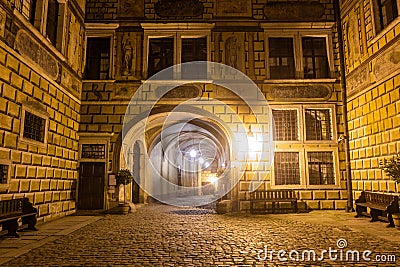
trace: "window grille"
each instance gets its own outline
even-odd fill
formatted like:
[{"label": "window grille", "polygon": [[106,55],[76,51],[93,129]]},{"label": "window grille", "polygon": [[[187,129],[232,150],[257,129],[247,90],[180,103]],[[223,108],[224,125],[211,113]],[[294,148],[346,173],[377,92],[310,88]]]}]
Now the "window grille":
[{"label": "window grille", "polygon": [[275,182],[276,185],[299,185],[300,183],[299,155],[299,152],[275,152],[274,162]]},{"label": "window grille", "polygon": [[105,159],[105,145],[103,144],[83,144],[82,147],[82,153],[81,157],[83,158],[92,159]]},{"label": "window grille", "polygon": [[298,119],[297,110],[273,110],[274,128],[275,137],[275,141],[292,141],[299,140],[298,127]]},{"label": "window grille", "polygon": [[23,137],[29,139],[37,141],[44,143],[45,135],[45,129],[46,119],[42,118],[27,111],[25,111],[24,128]]},{"label": "window grille", "polygon": [[329,109],[305,109],[305,113],[306,135],[306,140],[332,140],[331,120],[330,113]]},{"label": "window grille", "polygon": [[333,152],[308,152],[307,155],[308,160],[309,180],[310,185],[334,185],[335,183],[334,167],[333,160]]},{"label": "window grille", "polygon": [[8,170],[9,166],[10,165],[0,164],[0,184],[7,184],[8,180]]}]

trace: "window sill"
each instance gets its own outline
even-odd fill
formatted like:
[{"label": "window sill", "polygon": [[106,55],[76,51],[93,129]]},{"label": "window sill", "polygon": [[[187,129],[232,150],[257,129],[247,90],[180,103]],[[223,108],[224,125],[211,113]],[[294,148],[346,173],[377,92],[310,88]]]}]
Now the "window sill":
[{"label": "window sill", "polygon": [[39,40],[40,40],[43,45],[47,48],[62,61],[64,62],[66,61],[66,57],[55,47],[53,43],[51,43],[49,39],[48,39],[35,27],[21,14],[16,10],[14,10],[14,16],[16,16],[20,21],[24,22],[25,27]]},{"label": "window sill", "polygon": [[47,142],[42,142],[29,139],[21,137],[19,140],[21,143],[28,145],[31,145],[39,147],[46,148],[47,146]]},{"label": "window sill", "polygon": [[395,19],[385,27],[385,28],[375,35],[375,37],[369,41],[370,46],[371,45],[375,43],[380,39],[386,35],[389,31],[394,30],[392,29],[396,27],[396,25],[400,23],[400,16],[399,16]]},{"label": "window sill", "polygon": [[284,189],[303,190],[312,189],[327,190],[336,190],[341,189],[340,185],[338,185],[334,184],[336,185],[271,185],[271,189]]},{"label": "window sill", "polygon": [[199,80],[191,79],[175,79],[165,80],[149,79],[147,80],[141,80],[142,83],[161,84],[169,84],[174,85],[178,84],[181,85],[195,83],[200,83],[211,84],[215,81],[208,79],[197,79]]},{"label": "window sill", "polygon": [[334,78],[326,78],[324,79],[266,79],[265,78],[264,83],[276,84],[280,84],[284,83],[285,84],[289,83],[293,84],[306,83],[334,83],[338,80]]}]

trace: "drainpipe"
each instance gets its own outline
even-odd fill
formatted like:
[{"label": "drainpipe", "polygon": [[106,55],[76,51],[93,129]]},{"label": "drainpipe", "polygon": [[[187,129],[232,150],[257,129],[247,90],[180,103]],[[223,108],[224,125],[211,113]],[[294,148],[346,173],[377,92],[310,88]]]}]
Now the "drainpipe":
[{"label": "drainpipe", "polygon": [[347,199],[346,212],[350,212],[354,211],[353,205],[352,184],[351,172],[350,157],[350,151],[348,134],[347,105],[347,93],[345,71],[345,61],[343,45],[342,24],[339,4],[339,0],[334,0],[334,9],[337,29],[340,60],[340,77],[342,92],[343,118],[344,128],[343,126],[344,134],[343,142],[344,147],[346,168],[345,172],[347,181]]}]

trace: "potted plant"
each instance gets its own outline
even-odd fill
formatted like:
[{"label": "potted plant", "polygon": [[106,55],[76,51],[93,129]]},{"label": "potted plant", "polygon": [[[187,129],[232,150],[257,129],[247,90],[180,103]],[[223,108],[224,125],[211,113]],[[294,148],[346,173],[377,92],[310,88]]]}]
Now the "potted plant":
[{"label": "potted plant", "polygon": [[[393,180],[398,184],[400,183],[400,154],[398,154],[389,159],[385,159],[381,160],[379,164],[381,169]],[[393,213],[392,216],[395,226],[399,228],[400,226],[400,213]]]},{"label": "potted plant", "polygon": [[117,172],[116,176],[117,184],[118,185],[122,184],[123,185],[127,185],[132,182],[133,178],[130,171],[127,169],[121,169]]},{"label": "potted plant", "polygon": [[124,188],[124,202],[119,204],[120,212],[123,214],[127,214],[129,210],[129,205],[126,201],[125,186],[132,182],[133,178],[133,177],[131,173],[128,169],[120,169],[116,174],[116,179],[117,185],[120,190],[121,186],[121,184]]}]

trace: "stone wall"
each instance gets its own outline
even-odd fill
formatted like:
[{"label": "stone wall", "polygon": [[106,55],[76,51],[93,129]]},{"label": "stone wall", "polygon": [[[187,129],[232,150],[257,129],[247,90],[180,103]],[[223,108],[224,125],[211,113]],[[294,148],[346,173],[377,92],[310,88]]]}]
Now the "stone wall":
[{"label": "stone wall", "polygon": [[[0,138],[1,142],[0,159],[8,159],[12,161],[10,172],[11,178],[9,188],[0,194],[1,199],[10,199],[24,196],[29,198],[39,211],[39,216],[44,220],[71,213],[75,211],[75,191],[77,178],[78,140],[77,136],[80,106],[78,101],[54,82],[50,82],[36,71],[31,69],[24,61],[21,56],[16,55],[12,50],[2,45],[0,49],[1,86],[0,109],[0,117],[1,123]],[[22,104],[27,101],[33,101],[43,106],[49,115],[48,142],[44,148],[25,143],[20,140]]]},{"label": "stone wall", "polygon": [[334,21],[333,0],[321,0],[317,1],[303,0],[296,0],[292,1],[282,0],[251,0],[237,0],[233,2],[228,0],[140,0],[88,0],[86,6],[86,21],[134,20],[136,21],[145,19],[148,20],[180,20],[184,19],[197,20],[208,20],[215,19],[220,20],[226,18],[231,19],[233,18],[242,20],[252,18],[258,20],[275,20],[286,21],[284,20],[311,21],[317,19],[323,21]]},{"label": "stone wall", "polygon": [[361,190],[368,190],[393,193],[399,190],[398,186],[383,173],[379,166],[379,161],[400,152],[400,101],[399,94],[400,78],[399,73],[400,65],[399,60],[400,48],[399,44],[400,32],[400,19],[396,19],[379,33],[374,24],[374,11],[371,5],[371,1],[345,1],[342,7],[342,15],[345,46],[346,72],[348,99],[348,112],[353,188],[358,196]]},{"label": "stone wall", "polygon": [[[258,0],[250,1],[235,1],[233,6],[231,1],[222,1],[218,2],[210,0],[192,1],[203,4],[203,15],[191,16],[193,10],[183,15],[177,9],[173,9],[168,17],[156,12],[156,4],[161,1],[152,0],[140,1],[119,1],[119,10],[115,10],[116,3],[112,1],[88,1],[86,22],[98,22],[111,21],[124,25],[116,29],[113,37],[116,41],[113,50],[114,57],[113,76],[110,81],[88,81],[83,84],[80,132],[94,135],[101,133],[111,133],[108,171],[112,172],[118,169],[119,147],[118,143],[126,108],[130,99],[142,83],[141,79],[146,78],[140,75],[141,70],[143,74],[144,40],[139,22],[153,22],[211,22],[216,24],[211,31],[209,50],[211,61],[222,63],[228,63],[226,59],[227,48],[226,43],[233,35],[242,46],[239,50],[242,57],[238,59],[238,68],[255,81],[271,105],[331,104],[334,106],[337,136],[343,135],[343,114],[341,88],[339,81],[339,56],[337,31],[333,25],[332,34],[333,69],[330,80],[318,83],[299,80],[282,85],[269,82],[266,77],[266,67],[265,34],[263,29],[259,25],[259,21],[272,21],[280,23],[297,19],[301,7],[310,3],[310,1],[275,1]],[[326,209],[344,209],[346,205],[347,194],[343,146],[334,140],[333,144],[303,144],[295,149],[329,149],[334,148],[338,150],[339,170],[339,181],[335,188],[307,188],[292,187],[296,190],[301,203],[299,208]],[[133,62],[132,76],[123,77],[121,69],[121,43],[124,38],[131,38],[138,54]],[[240,209],[246,212],[249,208],[249,187],[253,178],[266,170],[261,168],[256,170],[247,169],[238,186],[238,198],[240,202]],[[320,0],[320,5],[312,2],[318,12],[322,11],[318,18],[311,12],[307,13],[301,20],[306,23],[312,20],[323,22],[334,22],[333,0]],[[291,98],[279,99],[273,98],[272,87],[289,86],[307,87],[315,95],[303,98],[298,95]],[[249,109],[238,100],[226,100],[245,124],[253,124],[253,118]],[[206,105],[203,108],[222,119],[227,123],[231,123],[232,118],[231,114],[221,113],[219,108]],[[271,18],[267,16],[269,8],[286,11],[289,7],[295,11],[289,16],[276,16]],[[211,97],[218,95],[218,90],[205,86],[205,94]],[[271,182],[269,177],[261,184],[261,188],[271,188]],[[97,13],[99,17],[91,11],[94,6],[103,7],[104,12]],[[138,3],[137,8],[128,10],[129,4]],[[168,1],[163,1],[164,7],[169,8]],[[137,114],[142,111],[139,107],[135,107]],[[268,5],[267,4],[279,3],[278,7]],[[172,100],[163,104],[175,104]],[[240,11],[234,8],[242,5]],[[285,4],[285,8],[279,5]]]},{"label": "stone wall", "polygon": [[[76,189],[78,177],[78,135],[80,116],[80,105],[83,41],[83,19],[80,15],[82,11],[77,10],[77,5],[73,0],[65,11],[67,27],[68,36],[62,36],[64,46],[57,48],[44,38],[42,34],[20,15],[16,9],[12,12],[8,1],[0,1],[0,8],[0,161],[9,162],[9,184],[0,184],[0,200],[22,197],[28,197],[38,210],[39,221],[45,221],[76,212]],[[44,115],[48,118],[48,127],[45,136],[46,141],[42,143],[32,142],[23,138],[23,120],[25,107]]]}]

